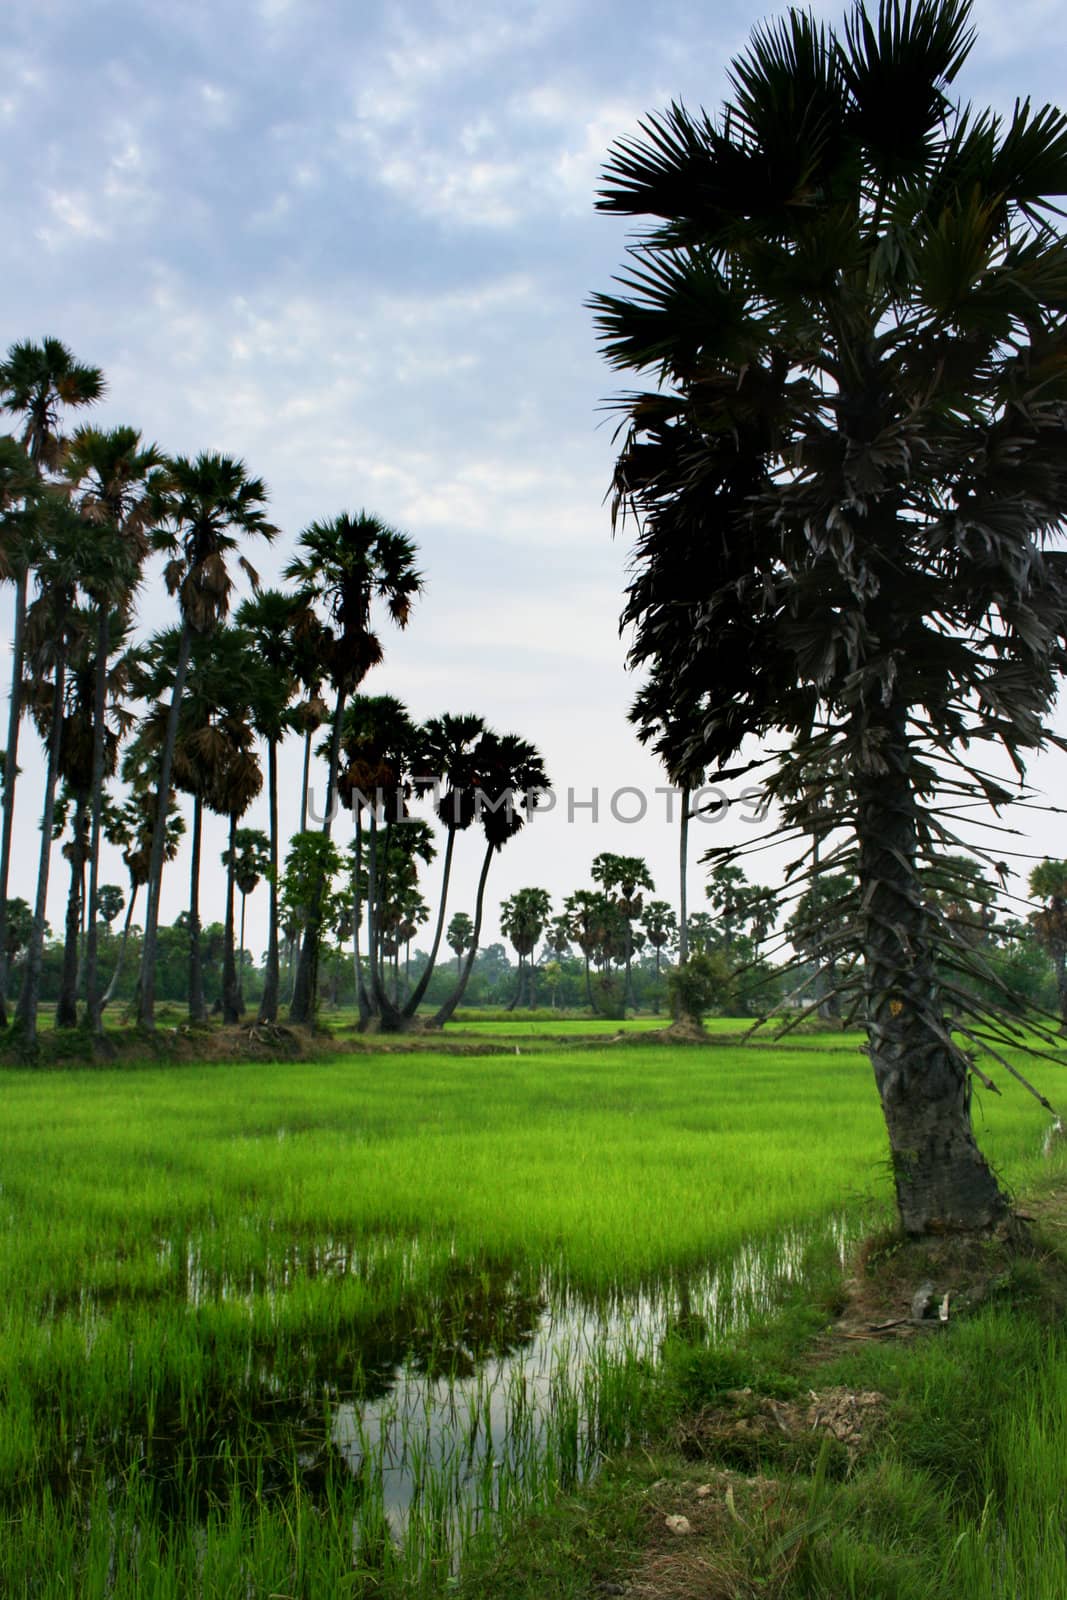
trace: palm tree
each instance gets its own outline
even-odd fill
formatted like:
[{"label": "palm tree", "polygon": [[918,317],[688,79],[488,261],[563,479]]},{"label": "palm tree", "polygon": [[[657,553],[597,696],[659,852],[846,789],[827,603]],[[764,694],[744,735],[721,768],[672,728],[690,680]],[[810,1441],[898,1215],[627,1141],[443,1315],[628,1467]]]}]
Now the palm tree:
[{"label": "palm tree", "polygon": [[[270,878],[274,857],[269,837],[260,830],[242,827],[234,833],[234,881],[241,898],[238,968],[238,1011],[244,1012],[243,981],[245,961],[246,900],[264,877]],[[228,851],[223,854],[223,863],[228,869],[230,864]]]},{"label": "palm tree", "polygon": [[[325,606],[331,624],[323,640],[323,660],[335,697],[322,831],[329,839],[335,802],[340,749],[346,703],[371,668],[382,660],[382,644],[371,626],[374,601],[382,601],[390,618],[401,628],[407,625],[413,600],[423,586],[415,564],[415,547],[412,541],[377,518],[361,511],[357,515],[343,514],[328,522],[315,522],[300,535],[300,554],[286,566],[285,577],[299,585],[302,597]],[[321,895],[313,895],[308,908],[290,1013],[291,1021],[307,1024],[313,1020],[322,907]]]},{"label": "palm tree", "polygon": [[1042,908],[1031,915],[1030,921],[1039,942],[1053,961],[1061,1013],[1061,1032],[1067,1035],[1067,861],[1047,858],[1033,868],[1029,877],[1029,889],[1031,896],[1044,902]]},{"label": "palm tree", "polygon": [[31,668],[32,693],[39,696],[43,689],[45,705],[40,705],[39,725],[46,744],[46,770],[41,820],[41,838],[33,929],[26,952],[16,1018],[22,1038],[29,1047],[35,1045],[48,887],[65,711],[67,654],[78,627],[78,615],[75,605],[76,588],[87,558],[80,518],[58,498],[49,505],[46,530],[37,554],[36,575],[39,592],[26,618],[26,662]]},{"label": "palm tree", "polygon": [[516,989],[507,1009],[514,1010],[525,988],[527,1006],[533,1008],[535,1001],[532,957],[550,914],[551,902],[549,892],[539,888],[523,888],[504,900],[501,905],[500,924],[501,930],[511,941],[519,958],[519,971]]},{"label": "palm tree", "polygon": [[[100,636],[95,613],[76,606],[72,614],[66,666],[66,690],[58,757],[58,773],[65,787],[55,834],[59,838],[71,809],[71,839],[63,850],[71,865],[61,986],[56,1008],[56,1026],[71,1027],[77,1024],[77,998],[80,964],[80,933],[87,902],[84,867],[90,862],[89,899],[95,894],[97,879],[92,853],[92,823],[97,792],[102,813],[104,778],[115,774],[121,740],[132,722],[132,715],[122,702],[140,653],[130,648],[117,649],[105,674],[101,698],[96,650]],[[33,713],[39,727],[46,730],[53,688],[42,681]],[[116,647],[127,645],[129,629],[127,620],[117,613],[109,628]]]},{"label": "palm tree", "polygon": [[578,889],[564,900],[564,914],[570,936],[582,952],[587,1000],[590,1010],[595,1011],[591,979],[590,962],[598,948],[599,936],[599,902],[603,898],[593,891]]},{"label": "palm tree", "polygon": [[150,532],[159,516],[164,460],[156,445],[144,444],[139,431],[129,426],[105,430],[85,427],[77,429],[64,453],[63,472],[74,489],[82,519],[92,527],[95,540],[104,544],[107,557],[103,582],[86,589],[96,609],[96,629],[92,767],[89,790],[90,810],[88,920],[86,952],[86,998],[89,1027],[95,1035],[103,1032],[98,979],[99,912],[97,903],[105,773],[108,766],[106,712],[109,661],[116,639],[125,635],[144,562],[150,549]]},{"label": "palm tree", "polygon": [[12,495],[23,502],[27,514],[17,524],[6,514],[3,576],[15,583],[10,707],[4,768],[5,774],[2,827],[0,831],[0,1026],[6,1026],[6,919],[22,694],[24,637],[29,574],[34,559],[36,516],[33,507],[49,474],[58,467],[62,446],[60,431],[61,410],[89,405],[100,399],[106,386],[100,369],[76,362],[68,348],[55,338],[44,338],[39,345],[26,341],[11,346],[0,368],[0,407],[22,420],[21,444],[29,463],[31,483],[8,449],[4,470],[6,498]]},{"label": "palm tree", "polygon": [[425,994],[433,974],[442,938],[457,835],[471,826],[475,818],[475,804],[472,763],[477,742],[486,729],[483,719],[475,714],[447,714],[431,719],[420,730],[415,759],[417,764],[416,788],[433,788],[435,813],[447,832],[439,904],[431,947],[426,965],[405,1008],[408,1016],[414,1015]]},{"label": "palm tree", "polygon": [[462,998],[477,954],[483,916],[485,890],[492,859],[523,827],[526,815],[536,809],[537,794],[550,788],[541,755],[531,744],[514,735],[500,735],[487,729],[480,737],[471,757],[472,792],[475,798],[475,816],[482,830],[485,848],[476,894],[473,935],[466,960],[454,990],[434,1014],[433,1025],[439,1027],[449,1020]]},{"label": "palm tree", "polygon": [[610,895],[617,890],[616,903],[625,927],[625,977],[624,1004],[634,1005],[631,967],[634,944],[633,921],[640,916],[643,906],[643,896],[637,891],[641,889],[654,890],[654,884],[645,861],[641,858],[618,855],[605,851],[595,858],[591,870],[593,880],[600,883],[606,893]]},{"label": "palm tree", "polygon": [[[988,1229],[1007,1214],[1008,1202],[976,1145],[970,1119],[971,1065],[948,1031],[937,953],[953,941],[941,914],[920,892],[920,862],[943,845],[945,777],[988,802],[1007,798],[967,754],[975,739],[1000,742],[1017,765],[1043,742],[1064,659],[1067,567],[1048,547],[1067,510],[1067,374],[1055,355],[1067,330],[1067,264],[1053,220],[1067,184],[1067,117],[1020,103],[1007,121],[950,101],[949,90],[973,43],[968,0],[885,0],[875,19],[858,7],[840,35],[799,12],[760,27],[731,71],[732,99],[718,122],[675,105],[611,151],[599,204],[604,211],[648,218],[618,292],[594,299],[605,355],[616,368],[651,373],[652,390],[623,397],[625,431],[615,481],[617,512],[635,512],[640,535],[623,620],[634,629],[631,662],[650,673],[639,722],[667,738],[672,771],[744,772],[755,741],[787,740],[790,760],[834,760],[847,776],[847,826],[860,895],[855,952],[862,960],[870,1057],[886,1121],[901,1221],[907,1233]],[[763,788],[776,797],[774,764]]]},{"label": "palm tree", "polygon": [[473,938],[473,922],[466,912],[458,912],[450,919],[446,933],[446,941],[456,957],[457,965],[456,971],[459,978],[461,957],[470,948]]},{"label": "palm tree", "polygon": [[[276,1023],[280,998],[278,888],[279,879],[278,746],[292,722],[289,709],[298,677],[298,659],[293,630],[300,615],[293,596],[273,588],[243,602],[236,613],[236,624],[247,631],[258,655],[269,671],[262,675],[260,689],[248,707],[254,728],[268,746],[269,862],[266,873],[270,895],[267,949],[262,993],[257,1020],[261,1024]],[[304,794],[306,802],[307,775],[305,771]]]},{"label": "palm tree", "polygon": [[[100,1015],[115,997],[121,980],[133,917],[140,889],[147,883],[155,825],[155,806],[151,803],[158,789],[158,751],[153,756],[134,740],[123,759],[121,779],[130,786],[130,793],[121,808],[109,804],[105,795],[103,829],[106,840],[121,851],[130,881],[130,888],[118,955],[111,977],[100,1001]],[[176,806],[176,797],[173,788],[170,792],[164,858],[168,863],[176,858],[185,830],[185,821]]]},{"label": "palm tree", "polygon": [[641,925],[648,940],[655,951],[655,969],[656,983],[654,1009],[658,1013],[660,1002],[661,953],[664,948],[678,937],[678,927],[674,912],[667,901],[653,900],[644,907]]},{"label": "palm tree", "polygon": [[[182,620],[174,682],[161,752],[159,798],[147,889],[148,893],[140,973],[138,1022],[149,1029],[154,1025],[155,965],[160,893],[172,768],[182,696],[194,637],[210,636],[228,610],[232,584],[226,557],[237,548],[238,536],[273,538],[278,530],[265,517],[266,488],[261,479],[250,478],[242,462],[216,454],[202,453],[193,460],[181,456],[169,464],[161,521],[171,558],[164,573],[168,591],[178,596]],[[259,578],[242,555],[238,561],[256,588]]]},{"label": "palm tree", "polygon": [[[239,819],[262,787],[262,775],[254,753],[254,734],[248,719],[248,707],[262,692],[263,680],[271,676],[269,667],[254,650],[251,636],[239,627],[219,626],[211,635],[195,637],[190,651],[172,758],[173,784],[193,797],[193,824],[190,872],[189,949],[189,1012],[191,1022],[205,1021],[199,900],[203,807],[229,819],[231,839]],[[180,630],[170,629],[153,641],[150,669],[144,676],[144,692],[157,700],[138,736],[146,746],[162,755],[169,725],[171,699],[182,647]],[[233,944],[233,873],[227,879],[227,918],[224,939],[224,1009],[229,1021],[236,1020],[236,973]]]}]

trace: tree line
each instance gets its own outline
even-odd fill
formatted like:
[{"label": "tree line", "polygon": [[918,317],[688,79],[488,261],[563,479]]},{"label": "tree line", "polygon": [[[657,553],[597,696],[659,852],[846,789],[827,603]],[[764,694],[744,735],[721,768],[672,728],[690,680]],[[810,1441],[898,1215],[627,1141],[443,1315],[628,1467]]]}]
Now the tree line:
[{"label": "tree line", "polygon": [[[59,842],[70,868],[57,1022],[100,1035],[117,976],[104,980],[100,960],[106,905],[99,865],[105,839],[120,849],[129,876],[125,940],[142,905],[132,1012],[141,1028],[154,1027],[163,874],[189,834],[188,995],[193,1021],[205,1018],[200,890],[204,811],[228,820],[221,1006],[225,1021],[237,1022],[242,1010],[235,904],[261,876],[269,886],[268,944],[258,1021],[269,1025],[279,1018],[281,942],[288,941],[294,973],[287,1014],[300,1025],[315,1019],[321,944],[339,896],[367,958],[359,1002],[366,1021],[397,1028],[411,1020],[423,994],[397,1002],[385,977],[390,943],[413,910],[414,862],[433,853],[430,826],[411,815],[411,802],[429,797],[445,830],[444,869],[428,973],[440,951],[455,843],[472,828],[484,845],[470,954],[441,1020],[456,1007],[479,940],[489,867],[548,783],[541,755],[526,739],[491,729],[479,716],[447,714],[416,725],[395,699],[358,692],[383,655],[379,617],[406,628],[423,585],[414,541],[373,514],[345,512],[305,528],[283,573],[289,588],[263,589],[246,550],[279,534],[267,517],[267,488],[240,460],[216,453],[169,457],[131,426],[100,429],[76,420],[106,392],[103,374],[53,338],[12,345],[0,367],[0,406],[15,425],[0,441],[0,573],[14,588],[12,669],[0,839],[0,1025],[8,1026],[8,984],[16,947],[20,953],[14,1023],[27,1046],[37,1039],[50,872]],[[23,945],[11,943],[18,906],[8,896],[22,725],[28,711],[46,754],[36,890]],[[283,860],[278,831],[278,751],[291,734],[305,745],[301,826]],[[175,623],[143,643],[136,638],[137,603],[151,555],[164,557],[163,581],[175,605]],[[323,821],[309,827],[307,778],[319,731],[327,772]],[[331,888],[340,860],[331,836],[338,804],[353,810],[354,832],[343,889]],[[261,835],[239,825],[265,785],[269,828]],[[230,616],[236,572],[241,571],[253,590]],[[178,796],[192,802],[188,831]]]}]

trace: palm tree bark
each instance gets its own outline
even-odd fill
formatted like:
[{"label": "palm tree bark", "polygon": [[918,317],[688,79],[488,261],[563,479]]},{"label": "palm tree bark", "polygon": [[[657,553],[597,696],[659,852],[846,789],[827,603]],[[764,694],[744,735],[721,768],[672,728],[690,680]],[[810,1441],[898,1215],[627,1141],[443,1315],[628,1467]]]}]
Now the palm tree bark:
[{"label": "palm tree bark", "polygon": [[27,598],[28,576],[26,570],[20,568],[16,575],[12,654],[12,672],[3,787],[3,817],[0,835],[0,1027],[7,1027],[7,910],[19,736],[22,707],[22,685],[25,618]]},{"label": "palm tree bark", "polygon": [[15,1019],[26,1042],[36,1043],[39,998],[47,901],[63,713],[65,682],[65,663],[61,642],[66,617],[60,616],[56,629],[57,651],[54,673],[54,690],[41,825],[41,842],[34,916],[25,964],[23,982]]},{"label": "palm tree bark", "polygon": [[887,1125],[896,1192],[903,1228],[910,1235],[987,1230],[1007,1215],[1009,1206],[974,1139],[970,1114],[971,1095],[967,1061],[947,1033],[918,870],[917,804],[913,785],[907,727],[907,707],[897,701],[878,714],[886,771],[857,780],[857,834],[859,845],[859,877],[863,892],[864,977],[870,1057]]},{"label": "palm tree bark", "polygon": [[308,728],[305,733],[301,796],[300,817],[300,832],[307,831],[308,811],[308,792],[310,777],[310,767],[312,748],[312,729]]},{"label": "palm tree bark", "polygon": [[203,984],[202,946],[199,895],[201,868],[203,799],[196,793],[193,800],[193,822],[191,844],[189,930],[189,986],[188,1009],[190,1022],[201,1025],[207,1018]]},{"label": "palm tree bark", "polygon": [[88,922],[86,942],[86,1005],[88,1026],[95,1036],[102,1034],[102,1008],[98,995],[99,973],[99,915],[97,903],[102,835],[104,775],[106,753],[104,720],[106,712],[107,670],[110,641],[109,611],[105,603],[99,607],[96,649],[96,672],[94,688],[93,735],[89,859]]},{"label": "palm tree bark", "polygon": [[138,1023],[147,1028],[154,1027],[155,974],[162,875],[164,860],[167,818],[170,806],[170,783],[182,696],[191,653],[192,631],[190,623],[185,621],[182,628],[176,673],[161,759],[156,819],[153,834],[147,889],[147,904],[139,982]]},{"label": "palm tree bark", "polygon": [[493,844],[489,844],[486,849],[478,883],[474,927],[471,942],[460,978],[452,993],[435,1014],[432,1026],[441,1027],[452,1017],[462,998],[469,980],[478,948],[483,915],[485,889],[494,850]]},{"label": "palm tree bark", "polygon": [[66,910],[63,961],[60,988],[56,1006],[55,1023],[57,1027],[71,1028],[77,1026],[77,1000],[79,965],[79,952],[84,883],[84,869],[86,850],[86,818],[87,796],[83,790],[77,794],[72,825],[72,837],[70,853],[70,879]]},{"label": "palm tree bark", "polygon": [[275,1023],[277,1018],[279,995],[278,887],[278,830],[277,742],[271,738],[268,742],[268,783],[270,854],[269,913],[268,945],[264,974],[264,986],[257,1019],[260,1024]]},{"label": "palm tree bark", "polygon": [[229,842],[227,876],[223,967],[223,1021],[232,1025],[240,1020],[240,1014],[235,954],[235,895],[237,814],[231,812],[229,822]]}]

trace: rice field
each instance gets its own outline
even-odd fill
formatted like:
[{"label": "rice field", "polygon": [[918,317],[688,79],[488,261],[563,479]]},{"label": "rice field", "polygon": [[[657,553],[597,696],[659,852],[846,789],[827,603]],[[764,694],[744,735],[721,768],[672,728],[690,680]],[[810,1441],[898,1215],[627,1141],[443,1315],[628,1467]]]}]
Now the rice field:
[{"label": "rice field", "polygon": [[[0,1156],[0,1472],[0,1591],[41,1595],[333,1594],[438,1592],[451,1585],[463,1545],[498,1536],[510,1513],[593,1471],[599,1451],[628,1436],[664,1332],[684,1318],[720,1334],[772,1300],[780,1282],[803,1271],[805,1255],[886,1213],[889,1193],[880,1113],[859,1038],[839,1035],[702,1050],[641,1043],[560,1045],[553,1023],[485,1024],[501,1055],[387,1054],[281,1064],[4,1072]],[[980,1141],[1010,1181],[1021,1183],[1040,1157],[1049,1117],[1019,1090],[976,1103]],[[1062,1069],[1047,1064],[1032,1074],[1056,1105]]]}]

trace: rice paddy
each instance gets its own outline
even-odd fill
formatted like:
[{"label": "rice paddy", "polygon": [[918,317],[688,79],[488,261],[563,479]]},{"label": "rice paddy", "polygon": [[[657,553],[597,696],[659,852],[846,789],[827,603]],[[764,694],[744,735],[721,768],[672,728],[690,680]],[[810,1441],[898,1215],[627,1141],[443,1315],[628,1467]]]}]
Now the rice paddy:
[{"label": "rice paddy", "polygon": [[[687,1323],[719,1337],[768,1305],[814,1250],[833,1248],[887,1210],[889,1191],[881,1116],[858,1037],[836,1035],[700,1050],[645,1043],[558,1045],[558,1022],[487,1026],[505,1054],[364,1055],[294,1064],[4,1073],[0,1164],[0,1496],[0,1571],[10,1593],[107,1595],[431,1593],[451,1585],[462,1550],[498,1536],[510,1514],[593,1472],[601,1452],[631,1435],[664,1334]],[[977,1106],[979,1139],[1010,1181],[1021,1182],[1039,1161],[1049,1117],[1019,1090]],[[1047,1064],[1034,1074],[1055,1105],[1062,1070]]]}]

